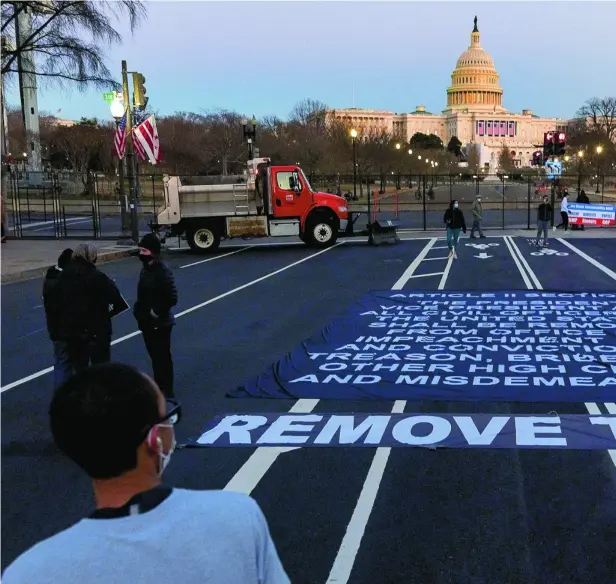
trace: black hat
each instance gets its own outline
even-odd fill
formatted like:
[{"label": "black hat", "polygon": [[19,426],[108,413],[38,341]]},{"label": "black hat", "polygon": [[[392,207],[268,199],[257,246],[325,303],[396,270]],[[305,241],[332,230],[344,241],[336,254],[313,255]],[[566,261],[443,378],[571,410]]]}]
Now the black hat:
[{"label": "black hat", "polygon": [[159,255],[161,251],[161,242],[154,233],[148,233],[143,237],[139,243],[139,247],[147,249],[154,255]]},{"label": "black hat", "polygon": [[64,269],[68,264],[72,258],[73,253],[73,249],[67,248],[61,253],[59,257],[58,256],[57,264],[60,269]]}]

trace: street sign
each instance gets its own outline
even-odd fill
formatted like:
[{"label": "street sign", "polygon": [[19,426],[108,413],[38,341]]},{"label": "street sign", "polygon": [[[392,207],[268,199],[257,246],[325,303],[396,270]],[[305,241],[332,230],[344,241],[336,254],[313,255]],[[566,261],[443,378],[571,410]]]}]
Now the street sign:
[{"label": "street sign", "polygon": [[101,94],[103,95],[103,99],[109,104],[111,104],[114,100],[118,100],[123,101],[123,96],[122,92],[111,91],[113,92],[108,92]]}]

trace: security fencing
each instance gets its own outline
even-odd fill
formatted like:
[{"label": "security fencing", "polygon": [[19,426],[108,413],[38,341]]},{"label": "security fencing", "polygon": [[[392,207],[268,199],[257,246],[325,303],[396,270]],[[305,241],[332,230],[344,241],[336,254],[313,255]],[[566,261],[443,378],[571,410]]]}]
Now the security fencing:
[{"label": "security fencing", "polygon": [[[567,188],[569,202],[576,202],[579,190],[584,190],[591,203],[616,205],[616,176],[592,176],[570,175],[551,181],[541,177],[507,175],[473,176],[427,174],[371,175],[346,175],[338,174],[330,176],[311,174],[309,178],[313,190],[338,194],[348,199],[350,210],[381,221],[397,218],[401,229],[424,231],[444,228],[443,216],[453,199],[458,201],[469,229],[472,223],[472,204],[477,195],[481,196],[484,229],[535,229],[537,208],[546,192],[558,218],[561,192]],[[129,186],[127,178],[121,186],[118,177],[95,174],[57,173],[13,173],[2,175],[2,190],[7,208],[9,235],[18,238],[69,238],[116,239],[124,233],[130,235]],[[138,210],[140,232],[148,232],[150,224],[164,203],[162,175],[142,174],[137,177],[139,189]]]},{"label": "security fencing", "polygon": [[580,190],[584,191],[590,202],[616,206],[616,176],[584,177],[576,175],[562,176],[554,181],[539,177],[498,175],[463,176],[457,175],[439,175],[430,173],[419,175],[376,175],[357,177],[354,184],[353,176],[339,175],[324,177],[312,176],[312,189],[339,194],[346,197],[351,211],[362,212],[379,221],[398,220],[401,229],[425,231],[444,229],[444,214],[454,200],[458,202],[469,230],[472,224],[472,206],[475,199],[480,196],[483,216],[482,228],[487,230],[500,229],[535,229],[538,207],[546,193],[555,211],[556,220],[560,223],[560,203],[563,192],[567,192],[569,202],[576,202]]}]

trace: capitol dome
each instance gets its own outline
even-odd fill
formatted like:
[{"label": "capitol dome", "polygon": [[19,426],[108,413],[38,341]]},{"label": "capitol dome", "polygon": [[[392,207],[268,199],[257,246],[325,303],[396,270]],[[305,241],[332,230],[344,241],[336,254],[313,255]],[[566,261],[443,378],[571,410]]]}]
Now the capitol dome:
[{"label": "capitol dome", "polygon": [[480,45],[480,34],[477,27],[477,20],[475,16],[475,25],[471,35],[471,43],[467,50],[462,53],[456,63],[456,67],[451,76],[451,84],[447,90],[447,107],[446,112],[456,111],[499,112],[506,112],[502,105],[502,99],[503,91],[499,84],[499,77],[492,58]]}]

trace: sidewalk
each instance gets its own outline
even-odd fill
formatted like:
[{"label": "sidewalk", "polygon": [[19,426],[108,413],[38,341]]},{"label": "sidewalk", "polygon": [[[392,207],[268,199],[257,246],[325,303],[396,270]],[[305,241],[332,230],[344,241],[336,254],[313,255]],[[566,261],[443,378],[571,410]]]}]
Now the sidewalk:
[{"label": "sidewalk", "polygon": [[73,249],[81,243],[94,243],[98,249],[98,256],[97,265],[106,262],[130,256],[136,248],[115,245],[113,242],[82,240],[29,240],[9,239],[7,243],[1,245],[0,253],[1,279],[1,284],[43,277],[47,269],[56,263],[58,257],[63,250],[67,248]]}]

